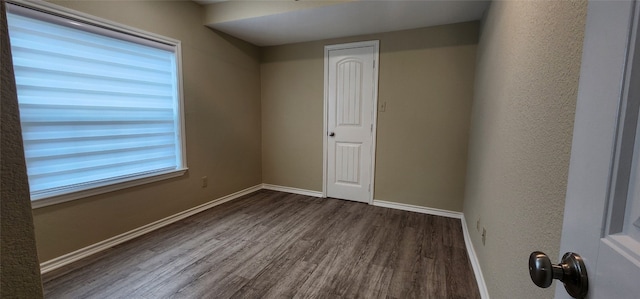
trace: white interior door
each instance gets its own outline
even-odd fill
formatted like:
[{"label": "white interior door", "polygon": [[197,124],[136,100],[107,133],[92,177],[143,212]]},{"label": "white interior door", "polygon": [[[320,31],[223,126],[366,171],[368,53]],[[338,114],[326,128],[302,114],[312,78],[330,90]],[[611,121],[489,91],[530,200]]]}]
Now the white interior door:
[{"label": "white interior door", "polygon": [[375,140],[375,129],[377,86],[377,70],[374,66],[378,56],[378,41],[325,46],[325,75],[326,125],[325,148],[326,166],[325,170],[326,196],[370,203],[372,201]]},{"label": "white interior door", "polygon": [[[638,115],[640,104],[640,39],[636,38],[640,8],[634,1],[589,1],[588,12],[571,157],[561,245],[561,252],[575,252],[583,257],[589,277],[589,289],[588,298],[640,298],[640,131],[638,127]],[[556,288],[556,298],[569,298],[562,286]]]}]

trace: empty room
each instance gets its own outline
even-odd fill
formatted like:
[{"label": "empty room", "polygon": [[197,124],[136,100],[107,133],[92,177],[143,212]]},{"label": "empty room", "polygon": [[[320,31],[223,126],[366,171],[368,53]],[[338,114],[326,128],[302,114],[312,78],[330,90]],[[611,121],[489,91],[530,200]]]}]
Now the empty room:
[{"label": "empty room", "polygon": [[640,272],[640,194],[635,137],[640,98],[640,59],[635,51],[640,6],[634,1],[258,1],[226,0],[58,1],[2,0],[2,203],[1,298],[634,298],[640,290],[636,279]]}]

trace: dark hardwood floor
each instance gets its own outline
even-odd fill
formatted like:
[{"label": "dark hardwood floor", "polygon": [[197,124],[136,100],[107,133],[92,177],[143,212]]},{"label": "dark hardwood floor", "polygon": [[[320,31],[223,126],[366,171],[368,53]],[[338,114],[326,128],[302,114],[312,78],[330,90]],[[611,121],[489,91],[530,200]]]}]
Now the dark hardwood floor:
[{"label": "dark hardwood floor", "polygon": [[384,208],[335,199],[323,199],[272,191],[262,190],[216,207],[122,244],[89,259],[45,276],[45,298],[410,298],[480,298],[473,272],[466,252],[460,220]]}]

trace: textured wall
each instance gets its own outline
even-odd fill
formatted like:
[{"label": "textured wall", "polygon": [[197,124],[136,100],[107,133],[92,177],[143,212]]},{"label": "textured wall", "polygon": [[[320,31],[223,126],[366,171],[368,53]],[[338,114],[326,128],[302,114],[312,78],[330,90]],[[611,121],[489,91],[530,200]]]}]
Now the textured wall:
[{"label": "textured wall", "polygon": [[[56,3],[63,6],[144,30],[174,38],[182,41],[184,90],[188,172],[184,177],[149,184],[34,210],[37,244],[41,260],[45,261],[174,214],[206,202],[261,183],[261,158],[259,52],[258,48],[228,36],[214,32],[202,25],[203,11],[200,5],[190,1],[61,1]],[[207,188],[201,188],[199,179],[208,175],[209,183]]]},{"label": "textured wall", "polygon": [[450,210],[461,211],[466,167],[467,148],[478,34],[478,21],[428,28],[264,48],[261,69],[263,156],[263,179],[265,183],[322,191],[322,168],[324,45],[369,40],[380,40],[379,85],[379,104],[386,102],[386,112],[378,112],[375,194],[376,199]]},{"label": "textured wall", "polygon": [[[491,5],[481,32],[472,116],[464,213],[471,230],[471,236],[492,298],[553,298],[553,289],[540,289],[530,281],[527,265],[528,255],[535,250],[542,250],[552,257],[558,256],[570,153],[586,11],[586,1],[494,1]],[[487,230],[486,246],[482,244],[480,233],[474,230],[477,219]]]},{"label": "textured wall", "polygon": [[0,4],[0,72],[1,76],[0,91],[0,195],[0,298],[43,298],[40,270],[36,249],[33,221],[20,124],[15,82],[7,30],[5,7],[4,0]]}]

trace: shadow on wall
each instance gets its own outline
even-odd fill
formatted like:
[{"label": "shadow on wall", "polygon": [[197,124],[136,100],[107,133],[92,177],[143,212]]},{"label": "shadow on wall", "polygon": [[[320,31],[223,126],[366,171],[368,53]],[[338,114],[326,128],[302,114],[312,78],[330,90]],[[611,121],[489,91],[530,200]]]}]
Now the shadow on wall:
[{"label": "shadow on wall", "polygon": [[243,53],[248,57],[256,57],[256,47],[240,39],[220,31],[212,28],[206,27],[208,29],[218,35],[218,36]]}]

